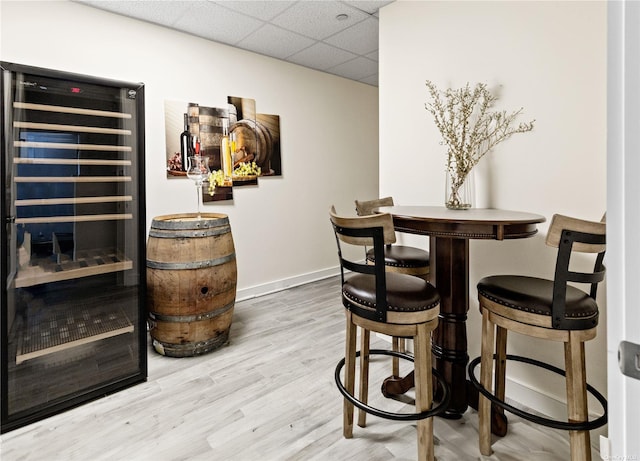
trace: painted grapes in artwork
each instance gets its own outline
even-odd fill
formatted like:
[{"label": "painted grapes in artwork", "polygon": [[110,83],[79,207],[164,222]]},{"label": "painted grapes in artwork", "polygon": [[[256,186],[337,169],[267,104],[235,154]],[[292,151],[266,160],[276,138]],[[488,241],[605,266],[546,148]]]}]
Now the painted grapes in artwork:
[{"label": "painted grapes in artwork", "polygon": [[175,101],[165,101],[165,123],[166,169],[168,178],[186,178],[187,160],[189,156],[204,156],[209,159],[208,164],[211,174],[203,186],[203,203],[224,200],[233,200],[233,187],[258,185],[259,178],[281,176],[280,125],[279,115],[257,114],[254,100],[240,97],[228,97],[226,107],[208,107],[195,103]]}]

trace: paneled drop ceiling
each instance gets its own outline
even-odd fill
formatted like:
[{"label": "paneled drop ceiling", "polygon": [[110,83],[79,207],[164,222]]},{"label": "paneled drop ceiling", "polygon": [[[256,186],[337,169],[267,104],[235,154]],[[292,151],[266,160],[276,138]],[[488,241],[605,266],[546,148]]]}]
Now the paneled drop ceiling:
[{"label": "paneled drop ceiling", "polygon": [[129,17],[168,27],[210,40],[357,81],[374,86],[378,86],[378,9],[395,0],[364,0],[342,1],[325,0],[269,1],[223,0],[216,1],[204,0],[75,0],[80,3]]}]

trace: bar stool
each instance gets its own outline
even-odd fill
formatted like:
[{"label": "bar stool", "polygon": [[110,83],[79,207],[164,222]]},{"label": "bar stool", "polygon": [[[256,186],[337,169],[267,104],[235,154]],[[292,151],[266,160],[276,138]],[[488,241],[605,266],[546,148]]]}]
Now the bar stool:
[{"label": "bar stool", "polygon": [[[345,438],[353,438],[354,405],[364,412],[384,418],[395,420],[417,421],[418,439],[418,459],[423,460],[433,460],[433,415],[443,412],[447,406],[449,394],[444,380],[432,369],[430,335],[438,323],[439,306],[440,298],[435,288],[423,279],[408,275],[385,271],[384,258],[384,245],[395,242],[395,234],[391,215],[387,213],[360,217],[342,217],[337,215],[334,206],[330,211],[330,219],[335,233],[341,270],[342,301],[346,316],[346,337],[345,356],[338,364],[335,371],[336,385],[344,397],[343,414],[343,434]],[[360,384],[360,400],[354,396],[356,356],[363,355],[368,371],[368,356],[377,354],[394,356],[414,361],[415,370],[415,401],[416,413],[396,413],[384,411],[368,405],[368,375]],[[395,351],[377,349],[369,350],[367,342],[365,351],[356,352],[356,337],[357,327],[361,327],[363,331],[373,331],[391,336],[412,337],[415,343],[414,357]],[[347,246],[372,246],[376,259],[373,265],[360,262],[351,256],[358,252],[348,250]],[[434,376],[442,390],[443,400],[432,408]],[[345,367],[344,384],[341,379],[341,371]],[[349,276],[345,276],[345,271],[350,271]]]},{"label": "bar stool", "polygon": [[[385,258],[385,264],[388,271],[418,276],[428,281],[430,269],[430,260],[428,251],[415,247],[402,245],[388,244],[385,248],[384,254]],[[383,198],[365,201],[355,200],[356,210],[358,216],[368,216],[374,214],[374,209],[384,206],[393,206],[394,202],[392,197],[385,197]],[[375,255],[372,248],[367,250],[366,255],[367,262],[375,263]]]},{"label": "bar stool", "polygon": [[[387,271],[417,276],[429,282],[430,266],[430,256],[428,251],[416,247],[393,244],[387,244],[384,248],[384,260]],[[360,200],[355,200],[356,212],[358,216],[368,216],[373,215],[376,208],[384,206],[394,206],[393,198],[391,196],[382,198],[364,201]],[[393,337],[392,340],[394,350],[402,352],[406,351],[406,343],[404,338]],[[399,379],[399,359],[394,357],[392,363],[392,375],[389,380]],[[375,256],[373,248],[368,249],[365,246],[366,261],[370,264],[375,264]],[[363,332],[362,341],[369,341],[369,332]],[[360,417],[365,417],[362,413]]]},{"label": "bar stool", "polygon": [[[498,275],[483,278],[477,285],[482,321],[482,337],[481,356],[471,361],[468,367],[470,380],[479,392],[479,444],[481,453],[488,456],[492,453],[490,422],[492,404],[501,410],[506,410],[534,423],[570,432],[571,461],[591,461],[590,437],[589,431],[605,424],[607,420],[607,403],[605,398],[586,382],[584,342],[596,337],[599,311],[595,300],[598,283],[605,279],[603,262],[606,246],[606,226],[604,222],[593,222],[555,214],[551,223],[546,241],[547,245],[558,248],[554,280],[514,275]],[[566,376],[567,407],[568,421],[558,421],[521,410],[505,402],[505,380],[506,362],[510,360],[519,361]],[[564,343],[565,367],[566,371],[534,359],[506,354],[507,331],[514,331],[524,335]],[[595,260],[593,272],[577,272],[570,268],[570,260],[577,252],[593,254]],[[592,421],[588,421],[587,392],[591,393],[603,407],[603,415]],[[589,294],[567,282],[590,285]],[[475,376],[474,369],[481,362],[480,383]],[[491,393],[491,380],[495,364],[495,389]],[[495,357],[493,350],[495,341]]]}]

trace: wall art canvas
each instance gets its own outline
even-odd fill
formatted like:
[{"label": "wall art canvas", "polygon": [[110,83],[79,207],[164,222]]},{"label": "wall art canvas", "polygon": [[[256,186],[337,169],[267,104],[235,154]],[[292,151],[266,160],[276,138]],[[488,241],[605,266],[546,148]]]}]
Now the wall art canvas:
[{"label": "wall art canvas", "polygon": [[233,199],[233,187],[257,186],[259,178],[281,176],[280,119],[278,115],[261,114],[257,113],[255,100],[247,98],[229,96],[225,107],[209,107],[195,102],[165,101],[165,134],[167,179],[187,178],[188,156],[207,156],[209,168],[212,173],[210,182],[205,182],[203,186],[203,203]]}]

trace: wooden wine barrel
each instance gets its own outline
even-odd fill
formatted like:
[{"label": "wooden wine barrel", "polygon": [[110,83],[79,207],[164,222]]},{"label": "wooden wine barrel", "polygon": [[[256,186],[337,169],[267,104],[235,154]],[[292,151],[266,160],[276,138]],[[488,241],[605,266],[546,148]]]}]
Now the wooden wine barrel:
[{"label": "wooden wine barrel", "polygon": [[228,217],[224,214],[202,213],[200,219],[194,214],[181,214],[158,216],[153,219],[147,244],[147,314],[154,348],[159,354],[175,357],[196,356],[215,350],[228,342],[236,295],[237,273],[235,250]]}]

